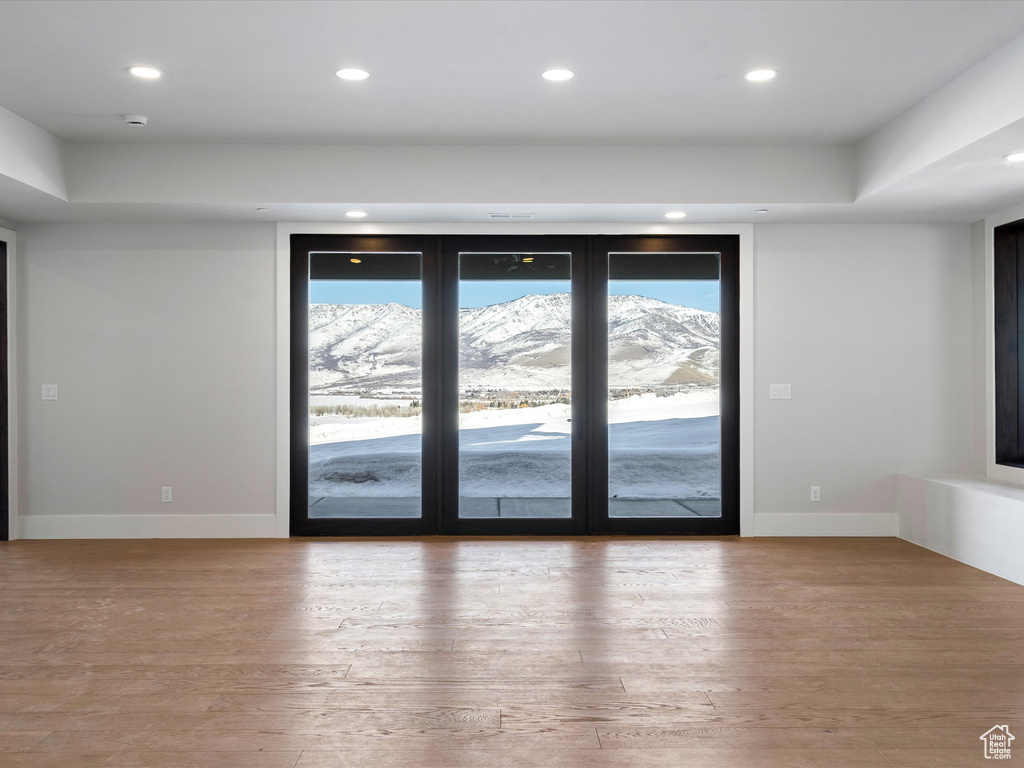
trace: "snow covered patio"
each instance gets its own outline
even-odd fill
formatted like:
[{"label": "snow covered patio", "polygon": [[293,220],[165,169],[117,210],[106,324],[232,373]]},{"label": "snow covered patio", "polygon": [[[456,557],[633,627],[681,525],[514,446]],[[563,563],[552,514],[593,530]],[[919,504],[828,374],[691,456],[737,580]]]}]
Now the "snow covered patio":
[{"label": "snow covered patio", "polygon": [[[419,497],[315,497],[310,500],[309,517],[315,519],[403,518],[418,518],[422,511]],[[465,518],[571,518],[570,498],[460,497],[459,516]],[[610,499],[610,517],[719,517],[721,513],[721,499]]]},{"label": "snow covered patio", "polygon": [[[720,422],[717,390],[705,389],[660,398],[651,393],[615,400],[609,404],[609,492],[612,517],[720,517]],[[570,518],[570,406],[552,404],[538,407],[473,411],[460,415],[460,518]],[[309,517],[313,518],[419,518],[421,418],[356,418],[329,416],[311,420]]]}]

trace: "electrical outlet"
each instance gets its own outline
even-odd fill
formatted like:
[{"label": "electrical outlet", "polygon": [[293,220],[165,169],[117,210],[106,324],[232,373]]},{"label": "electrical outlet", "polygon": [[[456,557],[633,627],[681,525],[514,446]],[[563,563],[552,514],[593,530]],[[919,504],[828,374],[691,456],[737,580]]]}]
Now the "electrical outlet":
[{"label": "electrical outlet", "polygon": [[810,497],[811,502],[820,502],[821,498],[821,493],[820,486],[811,486]]},{"label": "electrical outlet", "polygon": [[42,384],[41,393],[42,400],[58,400],[58,385],[52,384]]},{"label": "electrical outlet", "polygon": [[172,487],[162,487],[161,492],[161,501],[164,503],[172,503]]}]

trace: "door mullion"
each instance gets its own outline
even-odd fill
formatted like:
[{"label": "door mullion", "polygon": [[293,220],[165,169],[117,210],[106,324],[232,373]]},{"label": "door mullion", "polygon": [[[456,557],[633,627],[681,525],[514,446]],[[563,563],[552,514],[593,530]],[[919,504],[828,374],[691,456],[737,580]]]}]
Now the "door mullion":
[{"label": "door mullion", "polygon": [[440,533],[442,529],[441,513],[443,500],[444,463],[436,446],[443,440],[444,432],[442,427],[443,409],[441,403],[444,391],[444,368],[442,359],[443,341],[441,332],[443,307],[441,262],[439,246],[435,238],[429,250],[425,248],[424,257],[423,355],[425,388],[423,402],[430,405],[430,411],[424,410],[423,451],[424,462],[431,467],[429,488],[427,481],[428,472],[424,471],[423,508],[425,532],[433,534]]},{"label": "door mullion", "polygon": [[603,533],[608,517],[608,465],[607,446],[608,425],[607,403],[608,337],[607,309],[608,260],[598,244],[598,238],[592,237],[588,239],[588,288],[586,297],[588,309],[587,342],[588,352],[587,388],[588,418],[588,534]]},{"label": "door mullion", "polygon": [[449,253],[448,238],[439,238],[440,282],[441,311],[439,321],[439,336],[441,347],[442,388],[440,402],[440,432],[441,438],[440,453],[443,470],[439,533],[452,534],[456,532],[458,520],[459,465],[458,406],[458,256]]},{"label": "door mullion", "polygon": [[571,340],[571,408],[572,428],[570,432],[572,478],[572,507],[573,533],[586,534],[590,528],[588,518],[590,506],[589,473],[589,425],[590,421],[588,385],[590,369],[589,330],[590,326],[589,273],[588,248],[584,247],[581,251],[573,254],[571,291],[572,311]]}]

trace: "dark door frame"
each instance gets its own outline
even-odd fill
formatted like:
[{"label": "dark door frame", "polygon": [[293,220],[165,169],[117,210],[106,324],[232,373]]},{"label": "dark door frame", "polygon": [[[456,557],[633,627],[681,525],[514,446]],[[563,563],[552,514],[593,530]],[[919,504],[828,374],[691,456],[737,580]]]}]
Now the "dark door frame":
[{"label": "dark door frame", "polygon": [[995,464],[1020,468],[1024,466],[1024,252],[1024,220],[1018,220],[993,228],[993,318],[994,340],[994,430]]},{"label": "dark door frame", "polygon": [[[524,535],[604,534],[609,533],[739,535],[740,462],[739,235],[583,235],[379,236],[291,234],[290,465],[290,535]],[[459,519],[457,515],[458,481],[458,442],[445,437],[457,434],[458,402],[457,382],[445,380],[445,370],[457,370],[458,251],[510,251],[573,252],[572,290],[585,300],[573,303],[573,337],[587,340],[573,345],[573,392],[585,392],[585,398],[573,397],[574,444],[578,436],[586,441],[587,451],[573,451],[573,515],[571,519]],[[424,515],[419,519],[308,519],[308,302],[309,256],[311,252],[364,253],[374,252],[422,252],[424,289],[423,482]],[[721,266],[721,408],[722,516],[718,518],[609,518],[607,491],[607,434],[588,427],[607,422],[607,303],[594,299],[607,295],[607,253],[619,251],[638,252],[719,253]]]},{"label": "dark door frame", "polygon": [[4,240],[0,240],[0,262],[3,266],[0,270],[0,541],[8,541],[11,535],[9,494],[10,488],[9,463],[9,442],[10,438],[9,421],[10,412],[9,399],[8,362],[9,358],[8,341],[8,286],[9,282],[8,243]]}]

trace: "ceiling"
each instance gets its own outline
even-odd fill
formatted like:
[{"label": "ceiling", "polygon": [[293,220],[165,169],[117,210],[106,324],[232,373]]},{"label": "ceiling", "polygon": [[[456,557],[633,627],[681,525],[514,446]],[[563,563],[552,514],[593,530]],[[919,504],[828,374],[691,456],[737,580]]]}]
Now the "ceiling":
[{"label": "ceiling", "polygon": [[[1024,30],[1024,3],[1017,0],[892,2],[708,2],[665,0],[376,0],[368,2],[149,0],[142,2],[1,0],[0,105],[50,136],[62,167],[43,172],[57,179],[51,187],[32,181],[31,173],[3,168],[3,152],[19,151],[19,128],[0,129],[0,217],[12,220],[254,219],[254,200],[267,204],[275,218],[331,219],[367,199],[318,197],[277,199],[272,184],[257,195],[191,193],[140,203],[135,194],[99,193],[77,158],[111,144],[133,158],[167,145],[202,148],[247,145],[307,146],[588,146],[599,159],[601,147],[839,147],[849,154],[851,182],[846,198],[824,199],[781,192],[745,200],[743,172],[734,170],[736,192],[703,201],[694,190],[673,199],[614,198],[586,203],[568,197],[524,198],[530,187],[510,188],[507,199],[488,199],[467,185],[465,200],[403,199],[398,189],[389,204],[377,199],[379,220],[475,220],[494,205],[524,205],[560,220],[657,218],[665,204],[686,204],[692,220],[745,220],[758,205],[769,205],[782,220],[835,218],[969,220],[996,204],[1024,202],[1024,186],[1003,167],[965,168],[964,159],[985,139],[1000,158],[1001,144],[1023,140],[1024,107],[973,133],[940,137],[942,120],[915,130],[925,144],[956,143],[867,198],[857,180],[871,174],[870,143],[928,99],[955,100],[958,78],[1018,41]],[[140,81],[126,72],[135,63],[156,66],[165,73],[158,81]],[[761,66],[779,70],[777,80],[763,84],[747,83],[743,73]],[[541,80],[541,71],[558,65],[577,72],[569,83]],[[348,65],[371,72],[363,82],[342,82],[333,72]],[[969,196],[935,188],[952,174],[971,192]],[[124,125],[124,113],[144,114],[151,122],[143,129]],[[149,167],[154,186],[173,169]],[[1012,79],[1009,60],[996,74]]]},{"label": "ceiling", "polygon": [[[853,144],[1024,30],[1024,2],[724,2],[489,0],[483,2],[404,0],[365,2],[210,2],[109,2],[1,2],[0,104],[69,142],[327,143],[518,142]],[[142,63],[160,68],[166,74],[158,83],[130,79],[126,67]],[[744,81],[745,72],[764,65],[781,71],[777,82],[759,86]],[[549,83],[538,76],[552,66],[566,66],[578,74],[570,83]],[[333,74],[342,66],[358,66],[372,73],[367,81],[347,84]],[[127,128],[119,117],[138,112],[152,119],[145,131]]]}]

